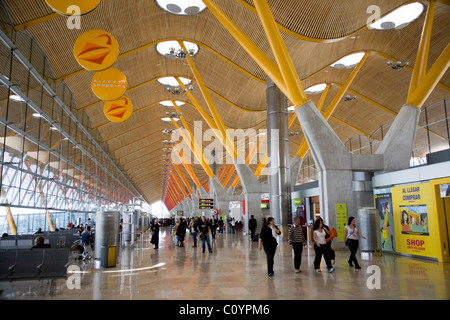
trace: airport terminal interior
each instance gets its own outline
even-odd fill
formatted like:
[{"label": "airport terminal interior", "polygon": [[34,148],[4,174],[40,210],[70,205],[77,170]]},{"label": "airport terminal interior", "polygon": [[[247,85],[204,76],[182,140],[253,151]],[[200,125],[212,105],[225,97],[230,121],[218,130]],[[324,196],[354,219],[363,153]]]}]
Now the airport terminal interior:
[{"label": "airport terminal interior", "polygon": [[0,300],[279,300],[450,300],[450,71],[450,3],[446,0],[297,0],[0,0]]}]

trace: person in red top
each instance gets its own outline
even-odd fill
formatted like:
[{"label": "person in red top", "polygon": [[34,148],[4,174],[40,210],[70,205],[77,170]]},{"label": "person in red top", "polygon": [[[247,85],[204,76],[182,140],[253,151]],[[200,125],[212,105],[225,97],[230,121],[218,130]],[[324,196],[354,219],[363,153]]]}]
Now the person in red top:
[{"label": "person in red top", "polygon": [[73,225],[70,221],[69,219],[68,222],[67,228],[69,229],[73,228]]}]

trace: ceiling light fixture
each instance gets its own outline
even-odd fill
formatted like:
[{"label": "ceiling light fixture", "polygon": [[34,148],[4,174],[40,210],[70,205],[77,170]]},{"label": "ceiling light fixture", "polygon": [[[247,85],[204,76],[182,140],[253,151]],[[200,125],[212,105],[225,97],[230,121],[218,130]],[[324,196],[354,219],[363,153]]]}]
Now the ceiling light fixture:
[{"label": "ceiling light fixture", "polygon": [[171,112],[173,113],[167,112],[166,111],[166,115],[172,118],[181,116],[182,114],[180,111],[179,113]]},{"label": "ceiling light fixture", "polygon": [[175,145],[176,142],[172,140],[164,140],[162,141],[164,145],[165,144],[171,146]]},{"label": "ceiling light fixture", "polygon": [[170,129],[165,129],[161,131],[163,132],[161,133],[166,134],[171,134],[176,130]]},{"label": "ceiling light fixture", "polygon": [[181,15],[192,15],[197,14],[201,12],[206,9],[206,5],[200,0],[156,0],[156,3],[165,11],[172,14]]},{"label": "ceiling light fixture", "polygon": [[[161,42],[156,45],[156,49],[158,53],[170,59],[185,59],[187,54],[179,44],[179,42],[175,40],[170,40]],[[197,44],[187,41],[183,41],[183,43],[191,57],[195,56],[198,52],[199,48]]]},{"label": "ceiling light fixture", "polygon": [[342,100],[346,102],[348,102],[356,99],[356,95],[350,96],[352,95],[347,95],[343,97]]},{"label": "ceiling light fixture", "polygon": [[394,62],[390,60],[390,61],[387,62],[387,65],[391,67],[392,69],[396,70],[400,70],[408,66],[409,64],[409,62],[404,62],[398,61],[394,63]]},{"label": "ceiling light fixture", "polygon": [[[173,76],[168,76],[170,77],[164,77],[160,78],[157,80],[158,82],[166,87],[167,91],[175,95],[179,95],[186,92],[186,89],[180,87],[177,81]],[[193,81],[187,78],[179,77],[180,81],[186,86],[188,90],[192,91],[194,88],[192,84],[190,83]]]}]

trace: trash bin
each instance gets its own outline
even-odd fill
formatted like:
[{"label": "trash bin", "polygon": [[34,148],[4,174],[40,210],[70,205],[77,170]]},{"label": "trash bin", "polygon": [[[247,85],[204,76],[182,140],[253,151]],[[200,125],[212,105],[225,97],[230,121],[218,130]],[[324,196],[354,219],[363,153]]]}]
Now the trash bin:
[{"label": "trash bin", "polygon": [[116,246],[114,245],[103,245],[105,246],[101,246],[101,267],[105,268],[110,267],[115,267],[116,265]]}]

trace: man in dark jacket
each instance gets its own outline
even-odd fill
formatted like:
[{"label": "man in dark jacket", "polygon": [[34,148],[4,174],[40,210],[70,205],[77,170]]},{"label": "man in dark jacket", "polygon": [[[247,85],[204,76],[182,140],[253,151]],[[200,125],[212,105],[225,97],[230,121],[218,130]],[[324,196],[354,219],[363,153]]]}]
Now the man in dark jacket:
[{"label": "man in dark jacket", "polygon": [[251,232],[251,239],[253,240],[256,228],[257,228],[257,222],[255,218],[254,219],[254,215],[251,215],[251,218],[249,220],[249,228]]},{"label": "man in dark jacket", "polygon": [[182,218],[180,218],[180,223],[177,229],[176,234],[178,238],[179,243],[179,247],[184,247],[184,240],[186,232],[186,228],[187,228],[185,220]]}]

